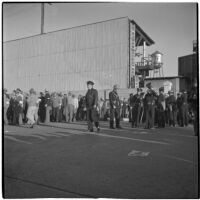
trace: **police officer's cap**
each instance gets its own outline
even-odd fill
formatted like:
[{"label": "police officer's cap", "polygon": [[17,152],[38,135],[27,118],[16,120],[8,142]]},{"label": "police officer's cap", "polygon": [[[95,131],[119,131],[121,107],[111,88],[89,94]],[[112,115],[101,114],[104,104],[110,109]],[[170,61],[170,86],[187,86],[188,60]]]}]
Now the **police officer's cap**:
[{"label": "police officer's cap", "polygon": [[159,91],[163,91],[164,93],[164,87],[160,87],[159,90]]},{"label": "police officer's cap", "polygon": [[150,82],[146,84],[146,87],[150,88],[151,86],[152,88],[151,82]]},{"label": "police officer's cap", "polygon": [[94,82],[90,81],[87,81],[87,85],[94,85]]}]

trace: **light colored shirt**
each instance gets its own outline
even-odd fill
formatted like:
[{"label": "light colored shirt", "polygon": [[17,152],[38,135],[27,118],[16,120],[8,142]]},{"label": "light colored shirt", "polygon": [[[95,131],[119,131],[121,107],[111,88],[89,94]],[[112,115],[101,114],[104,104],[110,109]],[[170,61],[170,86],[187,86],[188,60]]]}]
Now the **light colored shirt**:
[{"label": "light colored shirt", "polygon": [[72,105],[74,105],[74,108],[77,109],[78,107],[78,99],[76,98],[72,98]]},{"label": "light colored shirt", "polygon": [[34,94],[30,94],[30,95],[27,100],[28,104],[28,106],[37,106],[37,101],[38,99],[36,95]]}]

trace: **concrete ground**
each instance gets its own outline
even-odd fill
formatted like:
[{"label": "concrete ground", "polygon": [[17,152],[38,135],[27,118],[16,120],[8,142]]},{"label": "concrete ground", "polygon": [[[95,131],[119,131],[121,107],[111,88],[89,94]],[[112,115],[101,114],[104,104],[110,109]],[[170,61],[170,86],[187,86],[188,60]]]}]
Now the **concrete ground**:
[{"label": "concrete ground", "polygon": [[176,198],[198,198],[198,137],[194,136],[192,127],[180,128],[180,127],[150,130],[140,128],[136,129],[132,129],[128,123],[122,123],[123,130],[110,130],[108,127],[108,122],[101,122],[101,129],[100,133],[93,133],[87,132],[87,128],[85,122],[78,122],[73,124],[59,123],[52,123],[36,126],[32,129],[23,127],[9,126],[4,126],[4,141],[3,145],[4,149],[4,177],[3,181],[4,197],[9,198],[49,198],[116,198]]}]

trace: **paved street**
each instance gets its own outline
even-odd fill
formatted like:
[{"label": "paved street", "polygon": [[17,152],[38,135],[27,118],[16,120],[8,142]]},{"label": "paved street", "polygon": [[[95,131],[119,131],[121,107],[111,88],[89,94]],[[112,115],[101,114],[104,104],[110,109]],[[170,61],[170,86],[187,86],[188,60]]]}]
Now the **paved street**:
[{"label": "paved street", "polygon": [[132,129],[128,123],[123,123],[124,130],[110,130],[108,127],[108,122],[101,122],[101,129],[100,133],[90,133],[86,131],[86,124],[82,122],[73,124],[51,123],[47,125],[40,125],[30,129],[22,127],[10,126],[4,126],[4,180],[5,198],[12,198],[58,197],[79,198],[181,198],[198,198],[198,138],[194,135],[192,127],[180,128],[180,127],[150,130],[142,129]]}]

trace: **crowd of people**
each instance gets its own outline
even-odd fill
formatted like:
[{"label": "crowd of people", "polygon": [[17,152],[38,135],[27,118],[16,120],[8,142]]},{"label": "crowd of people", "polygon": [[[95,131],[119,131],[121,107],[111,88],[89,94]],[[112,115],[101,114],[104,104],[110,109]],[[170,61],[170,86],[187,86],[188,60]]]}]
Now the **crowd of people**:
[{"label": "crowd of people", "polygon": [[94,83],[88,80],[87,84],[88,90],[85,96],[81,95],[77,96],[71,92],[66,93],[64,94],[55,92],[51,93],[46,90],[38,95],[34,89],[30,89],[29,93],[24,92],[17,88],[12,94],[8,94],[6,89],[4,89],[4,124],[22,125],[25,124],[31,128],[35,125],[33,124],[55,122],[70,122],[88,120],[88,130],[93,131],[93,121],[98,131],[100,130],[99,123],[100,119],[105,120],[110,119],[110,128],[114,130],[114,122],[116,122],[116,128],[121,128],[120,123],[121,119],[128,119],[133,128],[141,126],[141,124],[145,123],[145,128],[152,129],[156,126],[163,129],[166,125],[171,126],[187,126],[190,120],[194,122],[195,133],[197,133],[197,96],[195,91],[192,91],[188,94],[185,90],[177,94],[177,99],[175,96],[174,92],[170,91],[166,94],[164,91],[164,87],[159,88],[159,94],[155,91],[150,83],[146,85],[148,91],[144,92],[141,88],[137,88],[137,94],[130,94],[129,99],[120,99],[118,93],[119,85],[114,85],[113,89],[109,94],[109,100],[103,100],[102,98],[98,99],[98,91],[93,88]]}]

